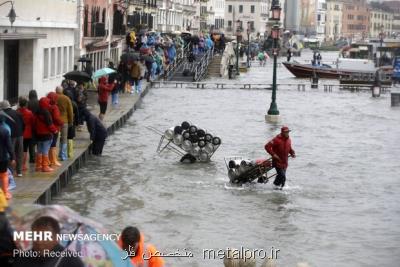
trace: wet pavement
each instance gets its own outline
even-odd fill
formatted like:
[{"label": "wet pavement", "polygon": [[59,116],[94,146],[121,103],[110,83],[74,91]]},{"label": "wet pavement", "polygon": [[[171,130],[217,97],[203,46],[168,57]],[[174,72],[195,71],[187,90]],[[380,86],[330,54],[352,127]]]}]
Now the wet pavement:
[{"label": "wet pavement", "polygon": [[[151,90],[126,125],[107,141],[103,157],[90,159],[88,164],[74,178],[72,184],[55,199],[54,203],[67,205],[77,211],[102,223],[114,232],[122,230],[126,225],[135,225],[144,232],[146,239],[164,253],[189,250],[195,257],[173,257],[165,259],[169,266],[223,266],[222,259],[204,259],[204,249],[247,248],[270,252],[272,247],[279,249],[278,266],[295,266],[295,262],[306,261],[312,266],[397,266],[400,259],[400,123],[400,109],[390,107],[390,93],[373,99],[370,93],[341,91],[325,92],[321,89],[300,91],[295,88],[280,88],[276,97],[282,120],[278,126],[265,123],[264,116],[270,104],[271,91],[257,90],[227,90],[164,88]],[[254,184],[238,188],[229,185],[224,160],[225,156],[240,155],[250,158],[265,157],[264,143],[278,133],[282,123],[292,128],[291,138],[298,157],[289,161],[287,185],[283,191],[275,191],[270,184]],[[188,120],[221,137],[223,143],[208,164],[181,165],[177,155],[168,152],[158,155],[156,149],[160,137],[145,127],[152,126],[162,131],[183,121]],[[256,66],[233,82],[272,83],[271,63],[264,68]],[[278,71],[278,83],[310,83],[307,79],[297,80],[282,66]],[[335,59],[336,53],[321,53],[324,60]],[[311,53],[303,53],[303,60],[311,58]],[[330,84],[338,81],[323,81]]]}]

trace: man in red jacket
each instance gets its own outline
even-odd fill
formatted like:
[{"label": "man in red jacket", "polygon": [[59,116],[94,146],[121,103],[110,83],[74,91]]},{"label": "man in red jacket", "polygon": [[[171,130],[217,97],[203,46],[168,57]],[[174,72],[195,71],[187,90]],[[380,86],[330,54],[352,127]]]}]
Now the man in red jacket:
[{"label": "man in red jacket", "polygon": [[277,175],[273,184],[280,187],[281,190],[284,187],[286,179],[286,170],[288,166],[288,157],[289,153],[294,159],[296,157],[295,152],[291,146],[291,140],[289,136],[290,129],[286,126],[281,127],[281,133],[275,137],[275,138],[268,142],[265,146],[266,151],[272,156],[273,161],[273,165],[276,169]]}]

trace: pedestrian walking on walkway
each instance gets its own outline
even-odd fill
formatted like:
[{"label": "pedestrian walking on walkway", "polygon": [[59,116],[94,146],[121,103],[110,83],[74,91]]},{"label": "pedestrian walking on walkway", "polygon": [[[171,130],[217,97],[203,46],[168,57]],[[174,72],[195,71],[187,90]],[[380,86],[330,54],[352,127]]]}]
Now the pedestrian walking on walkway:
[{"label": "pedestrian walking on walkway", "polygon": [[119,96],[118,96],[120,88],[121,79],[120,77],[120,73],[118,73],[114,66],[114,63],[110,61],[108,65],[108,68],[115,70],[117,72],[109,74],[108,81],[109,84],[115,83],[113,82],[116,81],[116,85],[115,86],[111,92],[111,102],[113,106],[114,106],[118,105],[119,101]]},{"label": "pedestrian walking on walkway", "polygon": [[137,61],[134,61],[131,66],[130,73],[132,83],[131,84],[132,88],[130,93],[133,94],[136,90],[137,92],[137,88],[139,85],[140,76],[141,74],[140,67]]},{"label": "pedestrian walking on walkway", "polygon": [[287,60],[289,63],[292,56],[291,48],[288,48],[287,53]]},{"label": "pedestrian walking on walkway", "polygon": [[[62,130],[65,124],[61,117],[61,114],[57,104],[58,100],[58,96],[55,92],[51,92],[46,96],[49,98],[50,102],[50,112],[54,126],[57,128],[57,133],[53,134],[52,142],[50,148],[49,152],[49,156],[50,166],[53,167],[58,167],[62,165],[59,161],[58,162],[56,148],[57,150],[57,143],[59,134]],[[61,148],[62,147],[60,143],[60,150]]]},{"label": "pedestrian walking on walkway", "polygon": [[6,119],[6,123],[10,126],[11,130],[11,138],[15,154],[16,164],[16,172],[18,177],[22,177],[23,150],[23,138],[24,124],[23,119],[20,113],[12,109],[8,101],[4,100],[5,101],[0,102],[0,110],[3,110],[8,116]]},{"label": "pedestrian walking on walkway", "polygon": [[9,185],[9,179],[7,171],[10,162],[11,167],[15,165],[15,155],[11,139],[11,129],[6,125],[6,121],[8,116],[2,111],[0,111],[0,178],[1,188],[5,195],[6,199],[12,199],[12,194],[8,191]]},{"label": "pedestrian walking on walkway", "polygon": [[64,95],[62,86],[57,86],[56,88],[57,100],[57,105],[60,112],[60,115],[63,122],[63,125],[60,130],[60,141],[59,156],[60,160],[65,161],[68,159],[67,150],[68,131],[69,127],[73,125],[73,118],[74,118],[72,102],[68,96]]},{"label": "pedestrian walking on walkway", "polygon": [[72,93],[64,90],[64,94],[71,100],[71,102],[73,109],[73,115],[74,115],[72,124],[68,126],[68,131],[67,140],[68,144],[67,148],[68,152],[68,158],[73,158],[74,152],[74,143],[73,139],[75,138],[76,132],[76,128],[79,124],[79,112],[77,103],[74,100]]},{"label": "pedestrian walking on walkway", "polygon": [[284,125],[281,129],[281,133],[275,137],[275,138],[268,142],[265,146],[266,151],[272,156],[273,164],[276,170],[277,175],[274,182],[274,185],[280,187],[281,190],[284,187],[286,179],[286,170],[288,166],[288,156],[290,155],[294,158],[296,157],[295,152],[292,148],[291,144],[291,140],[289,136],[290,129]]},{"label": "pedestrian walking on walkway", "polygon": [[[31,90],[29,91],[28,100],[28,109],[34,114],[36,114],[39,108],[39,102],[36,90]],[[34,134],[34,130],[32,133],[32,137],[31,144],[29,147],[29,163],[35,163],[36,155],[36,147],[37,143]]]},{"label": "pedestrian walking on walkway", "polygon": [[34,129],[37,142],[36,164],[35,170],[45,172],[51,172],[54,170],[48,166],[50,164],[48,155],[53,138],[53,135],[58,133],[57,127],[53,124],[52,117],[50,113],[50,100],[46,97],[42,97],[39,101],[39,109],[35,116],[35,121],[33,129]]},{"label": "pedestrian walking on walkway", "polygon": [[28,169],[26,163],[27,163],[28,153],[28,149],[30,150],[34,150],[33,137],[32,128],[35,120],[34,115],[32,111],[28,109],[28,100],[24,97],[19,97],[19,107],[17,111],[20,113],[22,117],[24,122],[23,143],[23,158],[22,171],[26,171]]},{"label": "pedestrian walking on walkway", "polygon": [[87,101],[88,97],[87,92],[83,85],[84,84],[80,84],[78,85],[77,86],[76,95],[76,99],[75,100],[77,104],[78,108],[79,117],[78,118],[78,129],[76,130],[80,131],[84,123],[85,118],[83,116],[84,110],[88,109],[87,108]]},{"label": "pedestrian walking on walkway", "polygon": [[107,109],[108,100],[110,92],[114,89],[116,83],[109,84],[107,80],[107,77],[104,76],[99,79],[98,92],[98,102],[100,106],[100,112],[99,116],[100,120],[103,120],[106,113]]}]

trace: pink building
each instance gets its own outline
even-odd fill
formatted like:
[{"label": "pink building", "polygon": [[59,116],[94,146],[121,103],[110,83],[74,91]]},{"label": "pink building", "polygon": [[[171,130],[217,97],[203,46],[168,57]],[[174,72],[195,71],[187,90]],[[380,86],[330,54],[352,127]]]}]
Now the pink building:
[{"label": "pink building", "polygon": [[[79,47],[76,48],[80,51],[76,51],[76,61],[79,57],[84,56],[89,57],[92,61],[92,65],[95,70],[106,66],[110,60],[117,64],[123,49],[125,34],[125,22],[124,13],[126,8],[122,1],[116,0],[83,0],[83,4],[79,7],[80,15],[79,26],[80,24],[79,34],[76,39],[79,40]],[[109,28],[111,31],[111,39],[109,35]]]}]

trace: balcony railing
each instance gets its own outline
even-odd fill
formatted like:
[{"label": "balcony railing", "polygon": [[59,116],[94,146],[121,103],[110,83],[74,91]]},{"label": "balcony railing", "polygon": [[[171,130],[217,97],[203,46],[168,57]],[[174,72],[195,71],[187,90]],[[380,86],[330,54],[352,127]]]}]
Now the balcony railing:
[{"label": "balcony railing", "polygon": [[129,5],[144,7],[151,7],[156,8],[157,6],[157,0],[128,0],[127,3]]}]

